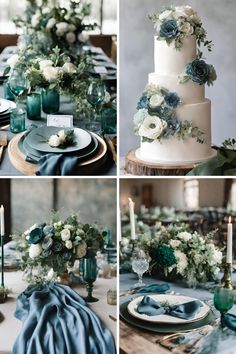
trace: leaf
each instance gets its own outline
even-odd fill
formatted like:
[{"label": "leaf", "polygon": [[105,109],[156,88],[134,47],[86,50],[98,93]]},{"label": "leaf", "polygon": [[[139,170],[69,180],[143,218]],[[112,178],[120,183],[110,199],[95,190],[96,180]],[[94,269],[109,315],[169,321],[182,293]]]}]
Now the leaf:
[{"label": "leaf", "polygon": [[10,66],[9,66],[5,68],[3,72],[3,76],[7,76],[11,69]]},{"label": "leaf", "polygon": [[142,137],[142,142],[146,142],[151,143],[155,140],[154,139],[150,139],[146,137]]}]

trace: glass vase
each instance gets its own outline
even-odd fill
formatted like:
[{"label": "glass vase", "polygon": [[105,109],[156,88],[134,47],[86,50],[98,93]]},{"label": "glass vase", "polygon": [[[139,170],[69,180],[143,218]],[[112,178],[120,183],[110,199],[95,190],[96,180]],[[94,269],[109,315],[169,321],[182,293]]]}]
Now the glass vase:
[{"label": "glass vase", "polygon": [[97,264],[96,259],[95,257],[92,257],[88,258],[84,258],[84,265],[83,274],[83,278],[86,283],[86,289],[88,294],[86,298],[85,297],[85,301],[90,302],[94,302],[98,301],[98,299],[93,297],[92,295],[93,289],[93,284],[95,281],[97,277]]},{"label": "glass vase", "polygon": [[24,110],[20,108],[15,108],[17,109],[13,109],[10,114],[10,131],[13,133],[19,133],[25,131],[25,122],[26,114],[25,110]]},{"label": "glass vase", "polygon": [[51,90],[43,90],[42,93],[42,109],[44,113],[49,114],[57,113],[59,111],[60,105],[60,96],[58,92]]},{"label": "glass vase", "polygon": [[27,97],[27,118],[31,120],[37,120],[41,118],[41,94],[35,92],[30,94]]}]

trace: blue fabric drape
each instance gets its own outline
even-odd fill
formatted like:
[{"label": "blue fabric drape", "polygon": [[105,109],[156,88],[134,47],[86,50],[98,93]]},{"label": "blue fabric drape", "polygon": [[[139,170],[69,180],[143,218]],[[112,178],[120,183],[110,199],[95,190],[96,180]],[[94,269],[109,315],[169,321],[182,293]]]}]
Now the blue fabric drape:
[{"label": "blue fabric drape", "polygon": [[36,287],[29,287],[22,293],[18,296],[15,316],[23,322],[22,329],[14,345],[12,354],[116,354],[114,339],[111,333],[100,321],[93,311],[88,307],[83,299],[73,290],[69,287],[64,285],[53,283]]}]

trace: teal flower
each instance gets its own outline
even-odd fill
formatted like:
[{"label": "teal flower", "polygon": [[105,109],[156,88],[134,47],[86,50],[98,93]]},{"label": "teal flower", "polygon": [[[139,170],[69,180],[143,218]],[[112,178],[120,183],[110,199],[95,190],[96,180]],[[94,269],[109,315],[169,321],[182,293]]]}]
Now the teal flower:
[{"label": "teal flower", "polygon": [[167,20],[161,24],[160,31],[160,37],[165,38],[173,38],[177,37],[177,36],[179,32],[177,22],[174,20]]},{"label": "teal flower", "polygon": [[43,229],[44,234],[47,236],[48,235],[52,236],[54,231],[54,229],[53,225],[46,225]]},{"label": "teal flower", "polygon": [[173,108],[177,108],[177,107],[180,103],[180,99],[177,93],[173,92],[168,92],[164,98],[165,101],[168,106]]},{"label": "teal flower", "polygon": [[150,253],[152,260],[156,261],[162,268],[170,267],[176,264],[177,262],[174,252],[174,249],[169,246],[163,245],[161,245],[153,248]]},{"label": "teal flower", "polygon": [[40,243],[40,242],[45,236],[43,232],[43,227],[41,226],[42,227],[37,227],[30,232],[29,237],[29,242],[32,244],[36,244]]},{"label": "teal flower", "polygon": [[46,236],[43,240],[42,244],[42,248],[45,250],[49,250],[52,246],[53,245],[53,241],[52,237],[48,235],[49,236]]},{"label": "teal flower", "polygon": [[187,63],[186,72],[187,76],[194,82],[200,85],[207,83],[210,85],[215,81],[217,77],[216,72],[213,66],[212,65],[208,65],[204,60],[195,59],[194,61],[188,64]]}]

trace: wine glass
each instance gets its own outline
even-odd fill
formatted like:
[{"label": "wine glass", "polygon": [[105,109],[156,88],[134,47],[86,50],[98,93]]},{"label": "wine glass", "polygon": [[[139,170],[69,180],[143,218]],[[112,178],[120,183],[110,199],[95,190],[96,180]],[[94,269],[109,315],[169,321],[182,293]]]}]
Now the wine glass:
[{"label": "wine glass", "polygon": [[216,309],[220,312],[221,316],[221,319],[224,314],[225,314],[233,307],[234,303],[234,291],[235,290],[222,287],[219,287],[215,289],[214,296],[214,305]]},{"label": "wine glass", "polygon": [[94,302],[98,301],[98,299],[93,297],[92,295],[93,289],[93,284],[95,281],[97,277],[97,265],[95,256],[90,258],[84,258],[83,267],[83,278],[86,283],[86,288],[88,295],[85,299],[87,303],[88,302]]},{"label": "wine glass", "polygon": [[138,277],[138,283],[135,284],[134,287],[141,287],[145,285],[142,280],[142,277],[145,272],[149,269],[149,265],[150,259],[149,255],[144,252],[144,251],[140,249],[135,251],[134,252],[132,256],[132,268],[135,273],[137,273]]},{"label": "wine glass", "polygon": [[99,131],[101,126],[100,108],[103,101],[104,101],[105,95],[105,86],[103,82],[99,80],[95,80],[90,83],[87,93],[87,101],[91,104],[94,109],[94,116],[92,120],[90,117],[90,122],[85,126],[90,130],[95,131]]},{"label": "wine glass", "polygon": [[19,101],[19,97],[23,94],[27,87],[27,81],[25,76],[24,71],[18,68],[16,69],[17,68],[13,69],[9,77],[8,82],[9,87],[16,99],[16,104],[18,109]]}]

